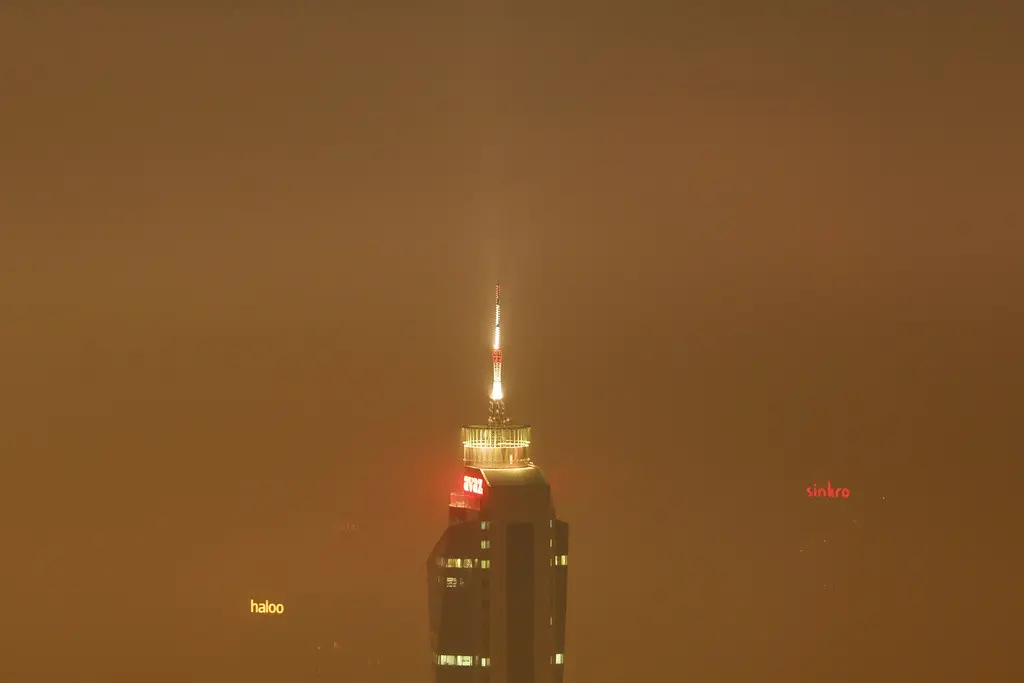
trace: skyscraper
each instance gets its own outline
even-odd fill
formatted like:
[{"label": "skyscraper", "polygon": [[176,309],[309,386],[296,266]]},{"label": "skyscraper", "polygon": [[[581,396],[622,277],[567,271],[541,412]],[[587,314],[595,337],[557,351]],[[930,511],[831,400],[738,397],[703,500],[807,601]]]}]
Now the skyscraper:
[{"label": "skyscraper", "polygon": [[450,497],[448,526],[434,547],[427,565],[430,635],[436,682],[464,681],[495,683],[561,683],[564,668],[568,543],[568,525],[557,519],[548,482],[529,457],[531,427],[511,424],[505,410],[501,380],[502,354],[500,339],[500,285],[496,285],[494,342],[492,351],[493,379],[488,424],[462,427],[464,473]]}]

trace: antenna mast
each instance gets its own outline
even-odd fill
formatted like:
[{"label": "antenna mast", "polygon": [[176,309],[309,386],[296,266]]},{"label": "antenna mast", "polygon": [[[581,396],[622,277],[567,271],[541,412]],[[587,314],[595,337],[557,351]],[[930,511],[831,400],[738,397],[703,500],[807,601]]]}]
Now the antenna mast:
[{"label": "antenna mast", "polygon": [[494,426],[500,426],[508,424],[509,420],[505,413],[505,407],[503,401],[502,381],[501,377],[502,361],[502,353],[500,341],[500,283],[496,283],[495,292],[495,327],[492,353],[493,377],[492,390],[490,396],[489,425]]}]

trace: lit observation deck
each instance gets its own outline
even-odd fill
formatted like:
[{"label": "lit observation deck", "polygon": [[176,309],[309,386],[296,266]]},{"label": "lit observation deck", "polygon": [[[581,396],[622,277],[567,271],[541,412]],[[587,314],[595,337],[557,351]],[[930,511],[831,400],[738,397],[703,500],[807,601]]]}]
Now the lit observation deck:
[{"label": "lit observation deck", "polygon": [[472,425],[462,427],[462,438],[464,449],[464,463],[469,466],[487,468],[523,467],[531,464],[528,452],[531,436],[531,428],[527,425],[507,425],[501,426]]}]

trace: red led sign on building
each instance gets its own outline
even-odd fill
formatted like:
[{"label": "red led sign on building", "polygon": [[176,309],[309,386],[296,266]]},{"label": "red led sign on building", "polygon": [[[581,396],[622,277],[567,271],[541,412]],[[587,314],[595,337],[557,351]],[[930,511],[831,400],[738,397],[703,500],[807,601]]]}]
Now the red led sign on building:
[{"label": "red led sign on building", "polygon": [[820,488],[815,484],[806,488],[808,497],[821,498],[821,497],[836,498],[840,497],[849,498],[851,494],[849,488],[833,488],[830,479],[827,484],[827,488]]},{"label": "red led sign on building", "polygon": [[483,495],[483,479],[469,476],[464,476],[464,491],[476,494]]}]

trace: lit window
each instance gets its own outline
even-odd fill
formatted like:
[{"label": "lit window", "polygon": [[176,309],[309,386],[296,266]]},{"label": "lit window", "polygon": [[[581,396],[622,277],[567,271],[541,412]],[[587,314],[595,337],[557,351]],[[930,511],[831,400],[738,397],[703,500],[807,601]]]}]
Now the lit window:
[{"label": "lit window", "polygon": [[549,616],[549,626],[553,626],[553,616]]},{"label": "lit window", "polygon": [[488,521],[481,521],[481,528],[482,530],[486,530],[490,528],[490,522]]},{"label": "lit window", "polygon": [[567,563],[567,555],[564,554],[560,556],[561,558],[561,565],[566,567]]},{"label": "lit window", "polygon": [[554,564],[554,558],[550,558],[549,562],[549,566],[553,566]]},{"label": "lit window", "polygon": [[490,560],[480,560],[480,566],[483,570],[484,569],[490,568]]},{"label": "lit window", "polygon": [[480,545],[481,549],[489,549],[490,547],[490,541],[488,540],[481,540]]},{"label": "lit window", "polygon": [[554,663],[557,664],[564,664],[564,654],[560,653],[554,655]]},{"label": "lit window", "polygon": [[446,577],[446,587],[450,588],[454,588],[458,586],[458,578],[454,577]]},{"label": "lit window", "polygon": [[549,547],[553,547],[553,539],[549,539]]},{"label": "lit window", "polygon": [[474,565],[474,560],[471,558],[466,558],[462,560],[462,565],[460,565],[464,568],[472,568]]},{"label": "lit window", "polygon": [[490,666],[490,658],[477,658],[471,655],[437,655],[437,661],[438,665],[445,666],[456,666],[465,667],[474,665],[474,661],[479,660],[481,666]]},{"label": "lit window", "polygon": [[549,520],[549,528],[553,528],[553,521],[555,520]]}]

